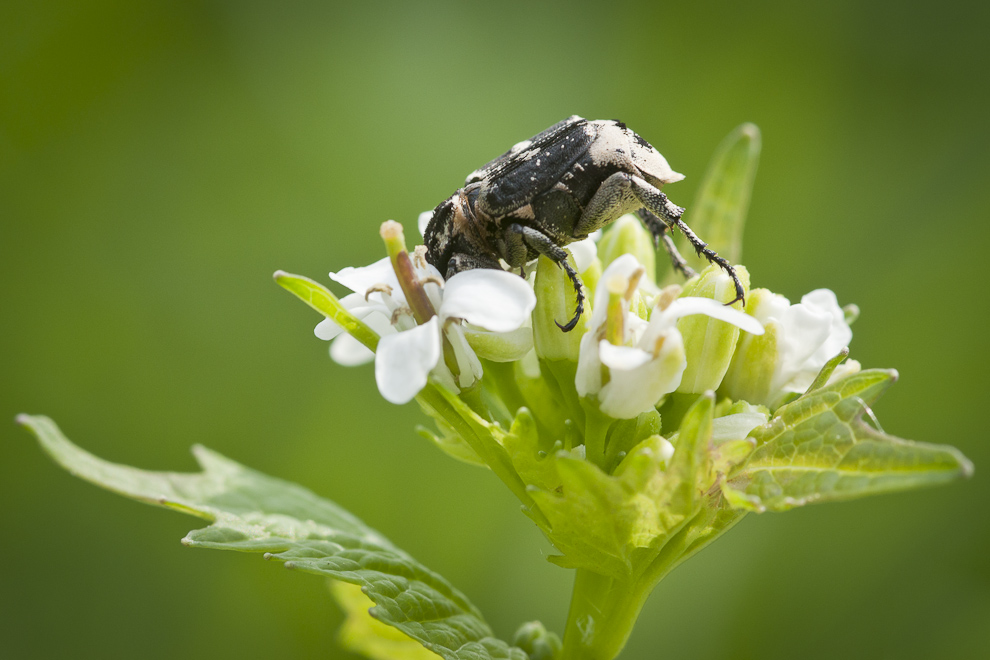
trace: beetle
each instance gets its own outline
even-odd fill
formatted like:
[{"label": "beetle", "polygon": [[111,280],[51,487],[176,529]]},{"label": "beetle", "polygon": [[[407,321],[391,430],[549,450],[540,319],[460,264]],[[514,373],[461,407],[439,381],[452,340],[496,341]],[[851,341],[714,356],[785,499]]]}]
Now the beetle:
[{"label": "beetle", "polygon": [[543,254],[565,270],[578,296],[574,317],[559,328],[566,332],[573,329],[584,310],[584,296],[578,274],[567,260],[566,244],[583,239],[626,213],[636,212],[653,236],[658,248],[662,242],[675,268],[688,278],[695,275],[675,248],[668,231],[677,226],[698,253],[725,270],[734,281],[736,296],[730,304],[744,299],[744,289],[732,265],[708,247],[681,219],[685,209],[670,202],[660,187],[685,178],[672,170],[664,157],[644,139],[617,120],[587,120],[575,115],[512,147],[509,151],[468,175],[464,186],[435,208],[425,231],[426,260],[448,277],[472,268],[503,268],[501,261],[517,269]]}]

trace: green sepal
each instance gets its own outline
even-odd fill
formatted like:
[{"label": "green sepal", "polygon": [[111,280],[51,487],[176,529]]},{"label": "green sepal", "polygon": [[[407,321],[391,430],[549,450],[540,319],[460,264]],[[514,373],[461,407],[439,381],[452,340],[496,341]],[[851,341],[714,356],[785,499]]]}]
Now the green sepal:
[{"label": "green sepal", "polygon": [[18,422],[31,430],[50,457],[72,474],[120,495],[209,520],[209,526],[191,532],[181,541],[188,546],[258,553],[301,571],[321,575],[360,586],[375,605],[370,614],[379,621],[397,629],[447,660],[527,660],[525,653],[496,638],[478,610],[445,579],[425,567],[345,510],[297,485],[256,472],[203,447],[194,445],[193,452],[203,471],[196,473],[151,472],[105,461],[72,444],[48,417],[19,415]]},{"label": "green sepal", "polygon": [[770,422],[752,433],[758,445],[747,462],[736,470],[722,487],[723,493],[732,506],[753,511],[782,511],[814,502],[848,500],[869,495],[943,483],[972,475],[972,463],[951,446],[911,442],[888,435],[869,426],[862,421],[863,414],[898,377],[893,370],[866,370],[851,375],[837,382],[815,390],[780,408]]},{"label": "green sepal", "polygon": [[837,355],[832,358],[824,365],[815,379],[805,392],[807,394],[826,385],[829,379],[835,371],[838,366],[849,356],[849,347],[844,347]]},{"label": "green sepal", "polygon": [[333,321],[372,351],[376,350],[379,337],[374,331],[347,310],[336,296],[326,288],[309,278],[280,271],[275,271],[274,280],[281,286],[295,295],[312,308]]}]

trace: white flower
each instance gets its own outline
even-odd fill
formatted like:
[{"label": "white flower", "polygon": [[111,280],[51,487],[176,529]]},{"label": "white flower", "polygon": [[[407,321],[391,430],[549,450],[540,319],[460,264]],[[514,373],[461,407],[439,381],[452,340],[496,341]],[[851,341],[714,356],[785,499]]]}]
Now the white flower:
[{"label": "white flower", "polygon": [[[763,328],[754,318],[711,299],[690,297],[675,299],[663,309],[655,308],[648,323],[628,311],[628,300],[624,297],[622,305],[622,345],[615,345],[604,338],[610,296],[622,291],[624,282],[627,289],[633,290],[642,267],[633,255],[625,254],[613,261],[603,274],[595,298],[589,331],[582,339],[575,383],[580,396],[597,394],[601,411],[620,420],[631,418],[654,407],[660,398],[676,389],[687,365],[682,335],[677,328],[677,320],[687,315],[703,314],[732,324],[754,334],[763,334]],[[608,380],[603,385],[602,366],[608,368]]]},{"label": "white flower", "polygon": [[[358,364],[374,355],[376,382],[385,400],[399,404],[408,402],[425,386],[431,371],[449,386],[467,387],[482,376],[482,367],[475,352],[469,344],[465,331],[481,337],[488,344],[525,352],[531,345],[518,332],[528,320],[535,303],[535,295],[527,282],[514,274],[503,271],[479,269],[459,273],[444,283],[436,269],[418,259],[413,259],[419,277],[437,314],[421,325],[416,324],[388,258],[362,268],[347,268],[331,274],[331,278],[356,292],[340,300],[350,311],[370,325],[381,337],[375,355],[346,335],[342,335],[339,326],[327,318],[316,327],[317,337],[335,340],[330,353],[341,364]],[[442,360],[444,336],[449,343],[461,374],[456,382]],[[462,326],[461,320],[476,327]],[[506,339],[499,345],[502,334]]]},{"label": "white flower", "polygon": [[578,273],[584,273],[593,263],[597,257],[597,242],[603,233],[599,230],[590,235],[585,239],[571,243],[567,247],[573,256],[575,264],[575,268]]},{"label": "white flower", "polygon": [[[765,326],[772,324],[776,325],[778,358],[770,389],[774,393],[803,393],[809,387],[824,365],[848,345],[852,337],[852,331],[846,322],[843,310],[838,304],[835,294],[830,289],[817,289],[803,296],[800,303],[792,305],[788,299],[778,294],[760,297],[760,302],[753,311],[753,315]],[[855,365],[849,365],[842,372],[847,372]]]}]

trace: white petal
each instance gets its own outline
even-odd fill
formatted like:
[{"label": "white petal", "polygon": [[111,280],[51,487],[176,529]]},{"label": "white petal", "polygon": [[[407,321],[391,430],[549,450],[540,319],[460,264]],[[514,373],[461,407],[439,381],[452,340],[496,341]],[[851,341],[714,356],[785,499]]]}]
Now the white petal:
[{"label": "white petal", "polygon": [[[330,348],[330,356],[336,362],[344,366],[357,366],[371,361],[375,355],[372,351],[348,334],[343,334],[335,339]],[[387,316],[377,312],[367,313],[363,321],[381,337],[396,333]]]},{"label": "white petal", "polygon": [[324,318],[314,329],[314,333],[316,337],[322,340],[328,341],[335,338],[345,330],[330,318]]},{"label": "white petal", "polygon": [[350,335],[345,333],[337,337],[331,345],[329,353],[332,359],[337,363],[343,366],[358,366],[372,361],[376,354]]},{"label": "white petal", "polygon": [[710,298],[692,297],[677,298],[668,308],[660,312],[665,322],[671,324],[678,319],[687,315],[702,314],[734,325],[745,331],[755,335],[762,335],[764,331],[762,324],[755,318]]},{"label": "white petal", "polygon": [[393,295],[404,300],[398,281],[388,256],[368,266],[362,267],[347,267],[337,272],[330,272],[329,275],[332,280],[363,296],[369,288],[378,284],[385,284],[393,288]]},{"label": "white petal", "polygon": [[687,364],[681,334],[675,330],[667,336],[658,357],[632,370],[610,370],[610,380],[600,391],[600,409],[605,413],[618,419],[629,419],[649,410],[665,395],[675,390],[679,386]]},{"label": "white petal", "polygon": [[597,256],[597,246],[593,238],[590,237],[586,239],[572,243],[567,246],[573,256],[575,263],[575,267],[578,273],[582,273],[591,266]]},{"label": "white petal", "polygon": [[365,298],[365,293],[350,293],[339,300],[341,304],[349,311],[360,319],[362,319],[374,310],[385,315],[389,315],[389,310],[387,306],[374,298],[369,300]]},{"label": "white petal", "polygon": [[378,387],[383,397],[390,402],[398,404],[406,403],[416,396],[426,385],[429,373],[439,362],[442,348],[438,317],[433,317],[430,321],[413,329],[383,337],[379,343],[375,363],[375,374]]},{"label": "white petal", "polygon": [[[352,293],[340,299],[341,304],[355,316],[359,319],[366,320],[368,316],[377,313],[385,317],[387,322],[388,308],[383,304],[374,300],[368,302],[363,294]],[[318,338],[329,341],[345,330],[330,318],[326,318],[315,327],[314,332]],[[378,323],[376,327],[381,328],[382,324]],[[380,336],[382,333],[376,329]]]},{"label": "white petal", "polygon": [[760,290],[757,292],[751,292],[751,295],[756,294],[757,298],[757,303],[752,311],[752,315],[764,325],[773,319],[779,321],[790,307],[790,301],[782,295],[771,292],[767,290]]},{"label": "white petal", "polygon": [[442,319],[459,318],[494,332],[509,332],[523,326],[536,304],[535,294],[526,281],[520,277],[505,271],[489,269],[474,269],[455,274],[445,285],[440,312]]},{"label": "white petal", "polygon": [[631,254],[626,253],[620,256],[609,264],[603,273],[596,288],[588,330],[589,333],[595,333],[606,323],[609,295],[610,295],[607,283],[613,279],[629,280],[638,269],[642,267],[641,263]]},{"label": "white petal", "polygon": [[825,343],[831,328],[831,319],[829,315],[803,304],[792,305],[784,314],[781,323],[784,332],[782,338],[785,365],[785,369],[791,368],[798,369]]},{"label": "white petal", "polygon": [[620,277],[629,280],[638,269],[643,268],[642,264],[631,254],[626,253],[620,256],[609,264],[603,273],[602,277],[602,281],[606,281],[614,277]]},{"label": "white petal", "polygon": [[599,356],[599,346],[594,334],[589,330],[581,339],[575,378],[575,386],[578,394],[582,397],[598,393],[601,388],[601,364]]},{"label": "white petal", "polygon": [[802,304],[812,309],[829,315],[831,320],[829,334],[826,340],[813,356],[813,361],[822,365],[849,344],[852,338],[852,331],[845,319],[845,313],[839,305],[834,293],[828,289],[819,289],[809,293],[802,297]]},{"label": "white petal", "polygon": [[758,412],[732,414],[713,419],[712,440],[715,445],[732,440],[744,440],[753,429],[766,423],[769,416]]},{"label": "white petal", "polygon": [[460,324],[455,323],[445,328],[445,333],[452,347],[460,373],[458,381],[459,388],[469,388],[476,380],[480,380],[483,375],[483,369],[479,359],[466,339]]},{"label": "white petal", "polygon": [[602,363],[613,370],[631,371],[647,363],[653,359],[653,355],[639,348],[620,346],[616,346],[605,340],[600,340],[599,345],[599,356]]},{"label": "white petal", "polygon": [[428,225],[433,216],[433,210],[428,210],[430,211],[425,211],[419,214],[417,222],[420,235],[425,237],[425,233]]}]

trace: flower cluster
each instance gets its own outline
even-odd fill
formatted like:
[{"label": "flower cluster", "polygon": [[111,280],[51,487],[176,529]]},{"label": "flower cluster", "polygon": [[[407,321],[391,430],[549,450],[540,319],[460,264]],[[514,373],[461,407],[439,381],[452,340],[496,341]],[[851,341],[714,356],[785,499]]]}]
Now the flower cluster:
[{"label": "flower cluster", "polygon": [[371,265],[332,272],[330,278],[351,292],[340,299],[315,282],[280,273],[281,282],[327,316],[314,330],[318,338],[331,341],[330,356],[348,367],[374,360],[377,385],[385,399],[397,404],[415,400],[436,423],[436,431],[422,433],[453,457],[491,469],[521,501],[524,510],[560,553],[550,560],[603,583],[602,588],[635,600],[677,563],[723,531],[748,510],[793,506],[794,496],[773,484],[768,489],[742,468],[759,447],[756,437],[784,427],[775,413],[803,393],[859,371],[858,362],[839,363],[847,356],[854,308],[842,309],[829,290],[812,291],[793,306],[786,298],[763,289],[750,290],[747,268],[735,266],[746,293],[746,305],[736,300],[732,279],[712,265],[685,282],[657,280],[653,238],[635,216],[625,216],[594,237],[568,246],[571,262],[585,286],[586,310],[569,333],[557,324],[572,317],[578,298],[563,269],[544,257],[517,271],[472,269],[446,279],[426,261],[423,247],[408,251],[400,224],[389,220],[380,229],[389,256]]},{"label": "flower cluster", "polygon": [[[378,390],[391,403],[417,402],[437,427],[420,433],[455,458],[490,469],[518,497],[523,510],[559,552],[548,560],[578,572],[564,641],[565,657],[614,657],[622,647],[645,597],[669,571],[719,536],[749,512],[781,511],[813,502],[845,499],[968,475],[971,467],[955,450],[890,438],[859,419],[897,375],[891,370],[865,370],[847,357],[855,306],[841,307],[832,291],[819,288],[795,303],[766,289],[751,289],[747,268],[734,266],[746,294],[744,307],[729,276],[711,264],[686,281],[657,276],[654,239],[635,216],[623,216],[597,236],[568,245],[570,262],[583,282],[586,309],[569,333],[560,328],[576,310],[577,294],[563,268],[542,256],[518,272],[474,269],[445,278],[426,261],[422,246],[408,252],[400,224],[390,221],[381,226],[388,257],[369,266],[332,272],[329,277],[352,292],[341,299],[314,281],[280,272],[275,279],[326,316],[314,332],[332,342],[330,356],[345,366],[374,360]],[[576,648],[597,649],[591,656]]]},{"label": "flower cluster", "polygon": [[[569,246],[575,268],[582,274],[591,304],[575,331],[566,334],[547,321],[566,317],[573,298],[563,277],[549,262],[530,263],[527,278],[505,271],[481,269],[461,272],[446,280],[426,259],[423,246],[408,254],[400,224],[388,221],[381,230],[390,255],[366,267],[347,267],[329,276],[352,292],[338,301],[347,311],[381,338],[374,353],[328,316],[314,328],[317,338],[331,341],[330,356],[341,365],[355,366],[374,360],[376,381],[383,397],[393,403],[405,403],[418,396],[431,378],[455,395],[486,388],[484,363],[516,363],[524,381],[538,372],[540,361],[573,361],[576,375],[569,386],[583,403],[616,420],[630,419],[662,407],[668,394],[719,391],[730,398],[773,408],[807,389],[825,365],[849,344],[855,307],[841,308],[832,292],[823,288],[805,295],[795,306],[784,297],[761,288],[748,293],[746,310],[724,304],[735,296],[730,278],[713,266],[684,285],[670,284],[660,289],[655,282],[653,247],[648,233],[631,214],[617,221],[603,239],[601,233]],[[859,370],[858,362],[849,361],[834,373],[833,379]],[[494,382],[507,372],[502,367],[489,376]],[[423,231],[429,213],[419,218]],[[749,274],[740,266],[745,283]],[[538,291],[543,293],[537,310]]]}]

